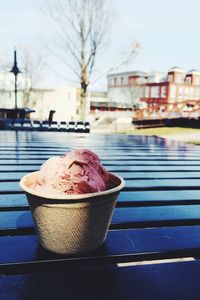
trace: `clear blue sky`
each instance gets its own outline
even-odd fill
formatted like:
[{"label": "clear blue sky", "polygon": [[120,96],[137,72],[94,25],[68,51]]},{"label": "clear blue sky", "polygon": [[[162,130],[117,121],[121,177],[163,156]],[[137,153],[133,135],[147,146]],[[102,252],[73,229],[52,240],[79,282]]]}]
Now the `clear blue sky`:
[{"label": "clear blue sky", "polygon": [[[200,69],[200,0],[170,0],[166,1],[160,0],[113,0],[113,6],[115,10],[113,21],[113,27],[110,36],[110,47],[107,48],[106,52],[98,62],[101,64],[107,65],[117,53],[128,47],[129,42],[136,40],[142,44],[143,48],[132,65],[127,66],[127,70],[134,69],[138,69],[146,71],[156,70],[161,71],[165,71],[176,65],[186,70],[194,68]],[[45,33],[43,29],[43,19],[42,15],[38,9],[38,3],[43,0],[0,0],[0,62],[4,59],[13,60],[13,48],[23,46],[28,47],[34,50],[42,47],[41,36]],[[56,68],[54,62],[49,69],[47,66],[42,85],[47,86],[62,85],[66,82],[59,75],[54,73],[52,69]],[[101,80],[95,87],[100,88],[104,88],[105,80]],[[66,72],[63,66],[58,64],[59,69],[58,73],[64,73]]]}]

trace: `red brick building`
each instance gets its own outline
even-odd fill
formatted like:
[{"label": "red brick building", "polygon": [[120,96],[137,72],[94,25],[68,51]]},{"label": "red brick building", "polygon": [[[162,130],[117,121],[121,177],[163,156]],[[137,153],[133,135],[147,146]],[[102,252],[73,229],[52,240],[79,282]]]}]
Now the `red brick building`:
[{"label": "red brick building", "polygon": [[143,113],[143,117],[152,117],[160,114],[160,118],[161,116],[170,112],[173,113],[196,112],[200,112],[200,71],[192,70],[186,73],[185,71],[177,67],[174,67],[168,71],[166,79],[160,82],[156,83],[146,82],[144,95],[141,99],[141,102],[146,103],[146,108],[140,112],[140,119]]}]

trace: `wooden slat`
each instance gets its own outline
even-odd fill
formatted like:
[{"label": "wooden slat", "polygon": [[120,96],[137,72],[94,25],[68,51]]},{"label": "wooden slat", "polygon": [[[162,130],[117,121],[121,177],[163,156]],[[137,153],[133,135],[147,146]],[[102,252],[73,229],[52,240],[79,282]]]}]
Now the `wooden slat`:
[{"label": "wooden slat", "polygon": [[200,200],[200,195],[199,190],[182,190],[178,191],[168,189],[170,190],[164,191],[166,192],[160,191],[139,191],[121,192],[119,196],[118,201],[129,201],[134,202],[147,201],[145,202],[152,201],[150,202],[157,201],[173,201],[185,201]]},{"label": "wooden slat", "polygon": [[54,273],[50,269],[45,273],[26,275],[4,276],[0,278],[0,288],[2,300],[14,300],[29,299],[34,300],[43,299],[54,300],[56,294],[56,299],[71,299],[75,300],[84,299],[92,300],[113,299],[118,300],[131,299],[143,300],[152,299],[173,300],[177,299],[186,300],[196,300],[200,299],[199,279],[200,265],[200,261],[192,261],[190,262],[185,262],[151,265],[145,265],[132,267],[120,268],[113,267],[107,268],[97,268],[77,270],[67,269],[63,269],[59,272]]},{"label": "wooden slat", "polygon": [[24,176],[29,173],[27,172],[0,172],[0,182],[18,181]]},{"label": "wooden slat", "polygon": [[[156,206],[161,205],[159,206],[168,205],[189,205],[200,204],[199,190],[186,190],[182,191],[168,190],[166,192],[160,191],[145,191],[122,191],[119,196],[117,204],[118,207],[142,206]],[[0,211],[13,210],[20,210],[21,207],[28,209],[28,206],[25,194],[21,193],[17,194],[14,193],[10,194],[0,194]]]},{"label": "wooden slat", "polygon": [[28,172],[26,173],[35,171],[39,169],[39,168],[38,164],[37,166],[31,165],[24,166],[18,165],[12,166],[14,165],[4,165],[6,166],[1,166],[0,168],[0,172]]},{"label": "wooden slat", "polygon": [[[112,220],[112,224],[111,228],[126,228],[143,227],[172,226],[176,225],[180,226],[196,224],[200,224],[200,205],[172,205],[174,206],[167,205],[169,206],[137,207],[117,207],[114,212]],[[21,228],[28,228],[33,227],[33,224],[31,214],[29,211],[24,211],[21,210],[17,211],[0,211],[0,234],[4,236],[4,230],[9,229],[15,230]]]},{"label": "wooden slat", "polygon": [[[176,171],[168,172],[164,172],[166,171],[160,172],[145,172],[141,171],[135,172],[124,172],[118,171],[116,173],[124,178],[125,180],[130,179],[149,179],[196,179],[200,179],[200,172],[196,171],[190,172],[174,172]],[[29,172],[17,172],[13,173],[4,171],[6,172],[0,172],[0,180],[1,182],[10,181],[18,181],[24,176]]]},{"label": "wooden slat", "polygon": [[119,228],[123,226],[126,227],[148,227],[165,226],[193,224],[200,224],[200,205],[183,205],[185,206],[179,205],[180,206],[173,205],[175,206],[141,207],[116,208],[114,214],[112,222],[113,225],[118,225]]},{"label": "wooden slat", "polygon": [[[165,172],[163,169],[163,172],[156,171],[152,172],[144,172],[140,171],[136,172],[124,172],[118,171],[117,174],[121,176],[125,179],[148,179],[146,180],[153,179],[185,179],[183,178],[191,179],[200,178],[200,172],[196,171],[190,172],[174,172],[176,171],[169,172]],[[0,174],[0,180],[1,178],[1,172]]]},{"label": "wooden slat", "polygon": [[10,208],[15,207],[28,206],[27,200],[25,194],[0,194],[0,208],[4,208],[8,210]]},{"label": "wooden slat", "polygon": [[[173,160],[180,159],[184,159],[191,160],[200,159],[200,153],[193,152],[189,155],[183,152],[175,151],[160,151],[153,153],[150,151],[143,151],[133,150],[128,152],[124,155],[123,151],[113,149],[109,150],[105,149],[103,151],[99,150],[94,150],[101,158],[106,159],[120,159],[124,158],[129,159],[165,159],[166,157]],[[0,159],[10,159],[18,157],[25,158],[33,158],[38,156],[46,159],[51,156],[60,156],[70,151],[67,149],[63,149],[49,150],[48,148],[35,150],[34,148],[30,148],[26,150],[17,150],[14,148],[11,150],[6,150],[0,149]]]},{"label": "wooden slat", "polygon": [[[88,148],[96,152],[110,152],[114,150],[119,152],[123,151],[129,153],[143,152],[147,152],[150,154],[156,154],[161,155],[161,153],[177,153],[181,154],[185,153],[188,157],[191,154],[188,152],[199,154],[200,150],[198,146],[188,146],[182,147],[178,146],[174,147],[156,146],[157,145],[147,146],[149,145],[143,146],[138,144],[137,146],[133,144],[130,146],[122,145],[128,141],[126,139],[120,143],[122,146],[115,145],[110,141],[106,142],[102,140],[99,146],[95,145],[95,141],[90,145],[87,141],[85,145],[83,144],[73,143],[71,145],[69,140],[63,144],[61,141],[56,142],[56,147],[54,142],[48,143],[46,142],[42,143],[38,140],[35,144],[32,140],[32,142],[26,143],[18,142],[20,143],[12,143],[8,146],[9,143],[5,144],[0,143],[1,151],[13,150],[17,151],[21,150],[26,151],[28,150],[31,151],[35,150],[40,151],[48,150],[49,151],[55,151],[60,150],[65,151],[78,148]],[[104,142],[110,144],[106,146],[103,145]]]},{"label": "wooden slat", "polygon": [[[200,157],[200,153],[198,152],[192,151],[189,155],[183,151],[173,151],[160,149],[156,152],[152,152],[147,150],[139,151],[138,149],[126,151],[121,150],[117,150],[114,148],[109,150],[107,149],[102,150],[90,149],[97,153],[101,158],[108,159],[112,158],[119,159],[123,158],[130,159],[141,159],[139,158],[150,159],[154,158],[157,159],[165,159],[166,157],[170,159],[199,159]],[[10,158],[14,158],[19,156],[23,158],[30,157],[39,156],[45,158],[52,156],[59,156],[70,151],[68,148],[51,150],[48,148],[44,148],[39,149],[29,148],[26,150],[22,150],[14,148],[9,150],[4,150],[0,148],[0,157],[4,157],[8,159]]]},{"label": "wooden slat", "polygon": [[139,180],[135,179],[133,180],[127,179],[126,182],[126,188],[135,190],[138,189],[138,190],[142,188],[144,190],[148,190],[149,188],[154,189],[163,189],[168,188],[168,189],[172,188],[176,189],[180,188],[189,189],[195,188],[196,189],[200,188],[199,181],[200,183],[199,179],[175,179],[177,180],[171,179],[157,179]]},{"label": "wooden slat", "polygon": [[[194,165],[190,166],[191,165],[181,166],[166,166],[154,165],[142,166],[144,165],[138,166],[139,165],[128,166],[124,164],[125,165],[112,166],[108,166],[106,167],[108,171],[113,172],[139,172],[143,171],[148,172],[153,172],[157,171],[162,172],[169,172],[173,171],[180,172],[184,171],[187,172],[199,171],[200,167],[198,165]],[[28,172],[37,171],[39,168],[41,164],[36,164],[38,165],[1,165],[0,168],[0,172]]]},{"label": "wooden slat", "polygon": [[[123,167],[126,163],[126,166],[177,166],[200,166],[200,160],[155,160],[157,159],[149,160],[126,160],[128,161],[121,159],[123,160],[101,160],[102,164],[105,166],[119,166],[123,165]],[[31,159],[31,161],[28,159],[20,159],[16,159],[4,160],[0,160],[0,166],[5,166],[14,165],[12,166],[19,165],[32,165],[39,166],[46,160],[42,159]]]},{"label": "wooden slat", "polygon": [[[167,172],[174,171],[179,172],[183,171],[188,172],[195,171],[199,171],[200,167],[197,165],[174,165],[176,166],[170,165],[149,165],[147,166],[143,165],[139,165],[127,166],[125,163],[124,166],[107,166],[107,169],[112,172],[116,172],[120,171],[127,172],[134,172],[143,171],[147,172],[158,171]],[[17,168],[17,166],[13,166],[13,168]],[[2,169],[5,167],[3,166],[0,168]],[[24,167],[25,169],[25,166],[21,166]],[[9,166],[6,167],[9,168]]]},{"label": "wooden slat", "polygon": [[[188,157],[183,156],[185,155],[175,155],[167,153],[167,156],[166,154],[160,155],[149,155],[149,153],[142,153],[136,155],[132,154],[127,154],[125,155],[121,153],[121,154],[114,153],[110,154],[115,150],[111,150],[113,151],[109,151],[106,155],[105,150],[102,154],[95,151],[100,157],[101,155],[101,161],[103,162],[107,162],[111,161],[112,164],[114,158],[114,161],[127,161],[127,162],[132,161],[140,162],[141,161],[158,161],[162,162],[163,161],[167,161],[165,162],[172,160],[173,162],[190,161],[199,162],[200,160],[200,155],[195,155]],[[21,151],[17,152],[13,153],[15,154],[6,153],[4,154],[0,153],[0,161],[2,164],[2,160],[6,162],[12,160],[10,161],[27,160],[46,160],[50,157],[55,156],[60,156],[66,153],[69,153],[65,151],[49,153],[45,151],[35,152],[22,153]]]},{"label": "wooden slat", "polygon": [[[125,188],[122,190],[131,190],[135,191],[138,190],[165,190],[172,189],[177,190],[177,189],[181,190],[182,189],[186,190],[191,189],[196,190],[200,189],[199,180],[200,179],[175,179],[177,180],[169,179],[159,179],[149,180],[131,180],[127,179]],[[0,182],[0,193],[11,193],[22,192],[21,187],[20,189],[18,181],[9,181],[7,182]]]},{"label": "wooden slat", "polygon": [[100,265],[103,263],[125,262],[132,261],[169,258],[199,256],[200,254],[200,226],[189,226],[185,227],[153,228],[146,229],[118,230],[109,231],[106,241],[100,248],[84,255],[72,256],[63,256],[54,254],[47,251],[39,246],[35,235],[11,236],[0,237],[0,247],[1,251],[0,262],[0,274],[14,274],[20,272],[26,273],[30,271],[32,266],[35,264],[34,268],[37,270],[45,270],[45,264],[55,266],[63,265],[67,266],[87,264],[95,264]]},{"label": "wooden slat", "polygon": [[[166,140],[155,137],[112,135],[71,135],[53,133],[11,132],[0,132],[0,274],[5,274],[0,279],[0,298],[5,299],[36,299],[54,299],[55,294],[57,299],[67,298],[75,293],[83,298],[92,299],[157,299],[200,299],[198,274],[200,267],[199,263],[176,263],[168,265],[160,265],[124,268],[107,267],[116,263],[192,256],[199,257],[200,253],[200,147]],[[34,233],[34,229],[26,198],[18,183],[19,179],[27,173],[38,169],[42,162],[52,155],[59,155],[75,148],[88,148],[94,151],[100,156],[103,163],[109,171],[116,172],[126,179],[126,187],[120,194],[105,244],[95,251],[77,256],[61,256],[51,253],[40,247]],[[35,276],[10,276],[19,273],[23,274],[32,272],[44,272]],[[75,272],[75,267],[80,269]],[[70,273],[65,271],[70,269]]]}]

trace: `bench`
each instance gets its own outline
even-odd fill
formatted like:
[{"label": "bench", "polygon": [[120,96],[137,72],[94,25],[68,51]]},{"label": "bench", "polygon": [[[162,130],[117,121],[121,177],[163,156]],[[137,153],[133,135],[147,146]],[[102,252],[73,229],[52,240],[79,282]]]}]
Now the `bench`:
[{"label": "bench", "polygon": [[[156,137],[119,135],[97,135],[91,134],[80,138],[75,134],[71,134],[69,139],[64,138],[65,132],[52,132],[47,135],[43,132],[9,131],[0,131],[0,274],[0,299],[121,299],[151,299],[155,300],[192,299],[200,299],[199,276],[200,264],[200,147],[171,141]],[[101,158],[102,162],[107,169],[124,177],[126,185],[119,197],[105,243],[96,250],[80,255],[68,256],[52,254],[44,249],[38,244],[33,223],[26,198],[23,192],[19,187],[18,182],[23,175],[39,169],[40,165],[50,156],[61,155],[70,149],[75,147],[93,149]]]}]

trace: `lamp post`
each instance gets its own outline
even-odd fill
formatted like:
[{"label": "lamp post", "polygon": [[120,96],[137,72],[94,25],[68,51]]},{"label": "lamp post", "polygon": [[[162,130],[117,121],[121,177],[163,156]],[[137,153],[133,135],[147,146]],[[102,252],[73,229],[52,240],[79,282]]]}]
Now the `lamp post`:
[{"label": "lamp post", "polygon": [[14,74],[15,78],[15,109],[16,111],[18,107],[17,106],[17,76],[20,72],[21,74],[21,72],[18,67],[17,64],[17,57],[16,48],[14,51],[14,64],[10,72]]}]

